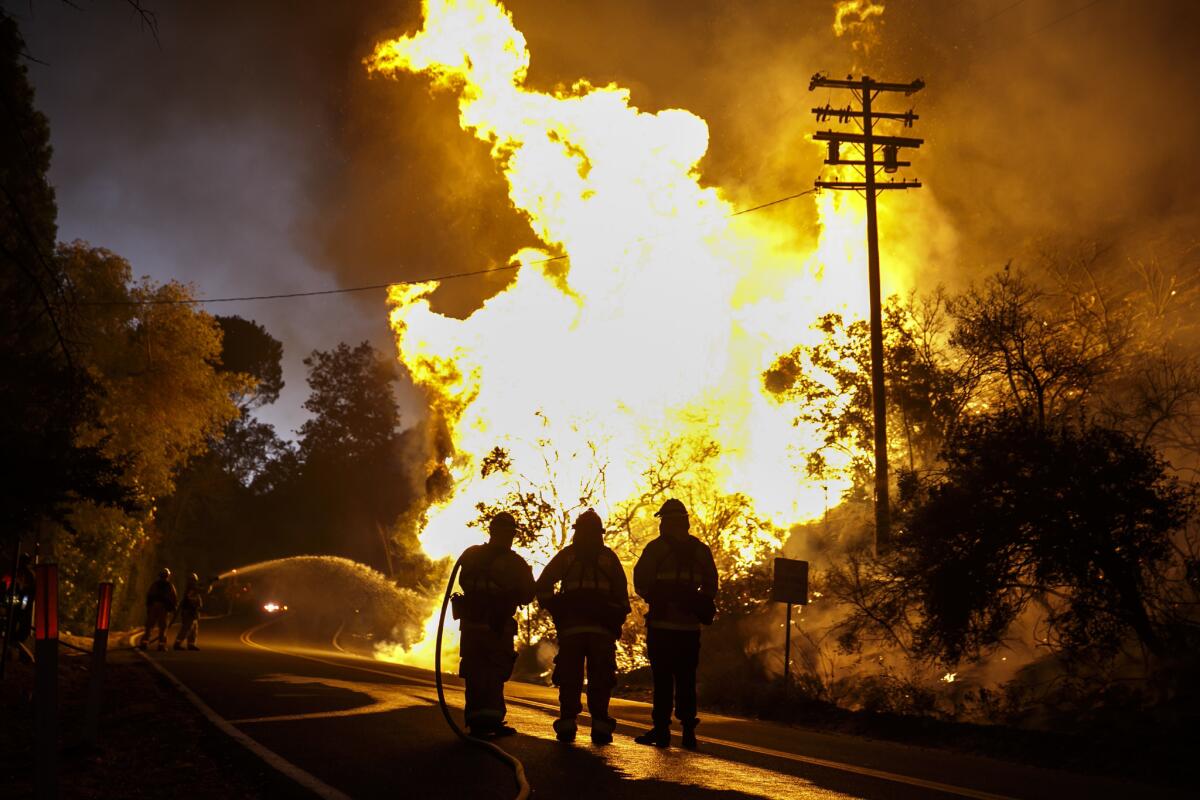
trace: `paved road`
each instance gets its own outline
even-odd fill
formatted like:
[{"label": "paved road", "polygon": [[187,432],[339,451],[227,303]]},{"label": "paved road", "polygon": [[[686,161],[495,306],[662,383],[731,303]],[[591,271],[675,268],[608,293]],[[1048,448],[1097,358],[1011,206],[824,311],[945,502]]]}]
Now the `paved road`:
[{"label": "paved road", "polygon": [[[432,672],[360,658],[316,643],[302,648],[284,641],[284,625],[251,620],[206,622],[200,652],[152,652],[149,656],[199,696],[215,712],[258,743],[337,790],[355,798],[393,797],[500,799],[515,796],[511,770],[499,760],[454,738],[437,707]],[[648,724],[647,704],[616,700],[612,712],[622,721],[614,744],[597,748],[584,736],[573,746],[556,742],[550,726],[557,697],[546,687],[509,683],[510,721],[521,733],[499,744],[522,762],[536,798],[590,798],[721,799],[743,797],[809,800],[974,797],[1052,798],[1148,797],[1144,788],[918,748],[713,715],[703,715],[701,753],[638,746],[628,737]],[[461,683],[448,677],[447,700],[461,709]]]}]

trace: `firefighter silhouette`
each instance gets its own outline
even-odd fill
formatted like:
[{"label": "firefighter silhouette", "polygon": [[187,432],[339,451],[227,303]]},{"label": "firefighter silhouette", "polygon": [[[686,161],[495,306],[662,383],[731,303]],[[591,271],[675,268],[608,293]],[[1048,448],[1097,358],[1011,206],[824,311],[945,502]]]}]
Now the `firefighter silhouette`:
[{"label": "firefighter silhouette", "polygon": [[696,674],[699,661],[701,627],[713,622],[718,577],[711,549],[689,533],[690,523],[686,507],[678,499],[668,499],[658,512],[660,535],[647,544],[634,569],[635,592],[649,603],[647,618],[647,652],[653,679],[652,728],[636,738],[637,743],[666,747],[670,744],[670,722],[673,709],[682,726],[683,747],[696,749],[695,729],[699,722],[697,715]]},{"label": "firefighter silhouette", "polygon": [[179,650],[184,649],[184,641],[186,640],[188,650],[200,650],[197,644],[198,624],[200,612],[203,607],[203,596],[198,575],[193,572],[189,577],[179,604],[180,627],[174,643],[174,649]]},{"label": "firefighter silhouette", "polygon": [[536,587],[539,604],[552,614],[557,632],[559,651],[555,659],[554,682],[559,688],[560,718],[553,723],[558,739],[565,742],[573,741],[577,731],[576,717],[582,709],[580,700],[586,667],[588,712],[591,718],[591,739],[596,744],[611,743],[616,722],[607,714],[611,693],[616,683],[616,641],[630,609],[626,576],[617,555],[603,544],[604,524],[595,510],[588,509],[575,520],[573,541],[554,557],[539,576]]},{"label": "firefighter silhouette", "polygon": [[169,615],[175,610],[178,598],[176,590],[170,581],[171,573],[169,569],[164,567],[160,572],[158,578],[148,590],[146,598],[146,620],[144,634],[139,647],[145,651],[153,637],[153,629],[157,628],[157,649],[161,651],[166,649],[166,631],[169,625]]},{"label": "firefighter silhouette", "polygon": [[459,583],[464,592],[455,599],[455,616],[460,622],[460,675],[466,683],[465,719],[471,735],[488,738],[516,733],[505,722],[504,684],[511,675],[515,660],[514,639],[517,628],[514,616],[517,608],[530,602],[534,596],[534,582],[530,566],[511,549],[516,527],[515,519],[508,512],[500,512],[489,521],[489,542],[470,547],[462,555]]}]

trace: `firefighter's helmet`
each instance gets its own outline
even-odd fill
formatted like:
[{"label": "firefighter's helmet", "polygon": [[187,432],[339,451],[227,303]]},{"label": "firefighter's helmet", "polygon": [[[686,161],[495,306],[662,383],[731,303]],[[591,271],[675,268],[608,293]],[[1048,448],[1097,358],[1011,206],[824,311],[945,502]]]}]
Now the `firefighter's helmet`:
[{"label": "firefighter's helmet", "polygon": [[508,535],[515,533],[517,526],[515,518],[511,513],[502,511],[493,516],[489,523],[489,534],[502,533]]},{"label": "firefighter's helmet", "polygon": [[603,522],[597,512],[593,509],[589,508],[578,516],[574,523],[575,530],[580,531],[594,531],[603,534],[604,530]]}]

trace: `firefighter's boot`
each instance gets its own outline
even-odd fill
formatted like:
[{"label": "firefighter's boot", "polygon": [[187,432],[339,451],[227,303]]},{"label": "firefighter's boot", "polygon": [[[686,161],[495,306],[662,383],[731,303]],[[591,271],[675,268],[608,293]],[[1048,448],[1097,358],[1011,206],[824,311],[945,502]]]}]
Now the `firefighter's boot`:
[{"label": "firefighter's boot", "polygon": [[682,733],[682,746],[687,749],[692,750],[698,749],[698,743],[695,730],[700,721],[696,720],[689,723],[684,723]]},{"label": "firefighter's boot", "polygon": [[591,739],[594,744],[601,745],[610,744],[613,740],[613,733],[616,727],[616,720],[611,717],[605,717],[601,718],[593,717],[591,728]]},{"label": "firefighter's boot", "polygon": [[577,732],[577,724],[575,718],[561,718],[554,721],[553,726],[558,741],[566,743],[574,742]]},{"label": "firefighter's boot", "polygon": [[656,726],[636,737],[635,742],[639,744],[650,745],[661,748],[665,748],[669,746],[671,737],[670,728],[665,726],[661,727]]},{"label": "firefighter's boot", "polygon": [[180,641],[176,641],[173,647],[174,650],[183,650],[184,646],[182,642]]}]

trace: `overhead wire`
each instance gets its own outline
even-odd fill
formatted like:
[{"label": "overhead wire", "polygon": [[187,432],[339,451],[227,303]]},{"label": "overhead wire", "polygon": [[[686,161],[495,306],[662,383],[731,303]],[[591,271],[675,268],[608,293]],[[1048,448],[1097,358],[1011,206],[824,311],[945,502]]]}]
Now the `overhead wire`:
[{"label": "overhead wire", "polygon": [[[1106,0],[1091,0],[1075,8],[1026,33],[1014,37],[1001,40],[993,40],[992,47],[1009,46],[1036,36],[1068,19],[1073,17],[1098,5]],[[1017,0],[989,16],[975,23],[975,28],[981,28],[987,23],[1016,8],[1022,4],[1025,0]],[[964,43],[982,42],[989,32],[981,30],[978,35],[967,38]]]},{"label": "overhead wire", "polygon": [[1093,0],[1058,17],[1041,27],[1032,32],[1035,34],[1044,31],[1060,23],[1065,20],[1105,1],[1103,0]]},{"label": "overhead wire", "polygon": [[[154,298],[138,300],[86,301],[79,305],[96,306],[127,305],[131,306],[154,305],[183,305],[290,299],[355,293],[385,289],[393,287],[443,281],[514,270],[524,266],[535,266],[568,259],[568,253],[536,260],[510,263],[495,267],[379,283],[330,289],[211,298]],[[819,191],[813,188],[728,214],[727,219],[758,211]]]},{"label": "overhead wire", "polygon": [[1026,0],[1015,0],[1015,1],[1007,5],[990,15],[976,23],[977,26],[981,26],[991,21],[1023,4]]}]

